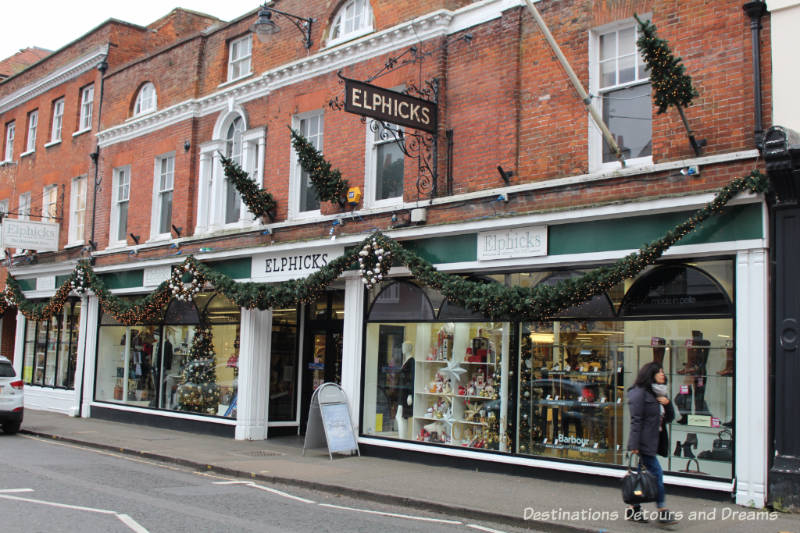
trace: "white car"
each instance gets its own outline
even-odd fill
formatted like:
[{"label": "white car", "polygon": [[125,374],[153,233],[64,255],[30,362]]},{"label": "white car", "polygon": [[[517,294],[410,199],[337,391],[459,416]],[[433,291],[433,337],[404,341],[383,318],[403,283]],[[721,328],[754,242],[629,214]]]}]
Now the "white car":
[{"label": "white car", "polygon": [[0,355],[0,424],[4,432],[11,434],[18,432],[20,428],[23,418],[23,380],[17,379],[13,366],[8,358]]}]

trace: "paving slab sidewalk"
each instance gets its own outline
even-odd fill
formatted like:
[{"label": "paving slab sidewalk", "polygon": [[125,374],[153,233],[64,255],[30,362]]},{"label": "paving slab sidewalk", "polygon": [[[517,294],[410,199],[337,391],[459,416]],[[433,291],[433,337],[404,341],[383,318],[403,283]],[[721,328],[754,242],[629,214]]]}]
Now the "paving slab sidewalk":
[{"label": "paving slab sidewalk", "polygon": [[[26,409],[22,432],[26,434],[179,464],[238,477],[332,492],[387,503],[393,503],[479,520],[489,520],[544,531],[589,531],[640,532],[653,526],[626,522],[622,516],[624,508],[618,487],[585,475],[579,482],[537,477],[499,473],[479,471],[484,465],[476,462],[475,469],[440,466],[369,456],[337,456],[331,461],[325,449],[309,450],[303,455],[301,437],[283,437],[259,441],[238,441],[230,438],[96,419],[75,418],[56,413]],[[669,528],[676,531],[697,532],[725,530],[735,532],[783,532],[800,533],[800,515],[760,512],[735,505],[722,494],[671,495],[668,488],[669,507],[684,514],[681,523]]]}]

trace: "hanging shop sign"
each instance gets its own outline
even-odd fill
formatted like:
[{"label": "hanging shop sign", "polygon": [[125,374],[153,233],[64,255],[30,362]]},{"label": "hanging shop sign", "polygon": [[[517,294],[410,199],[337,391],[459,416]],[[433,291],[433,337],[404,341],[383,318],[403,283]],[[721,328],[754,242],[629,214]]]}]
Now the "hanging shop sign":
[{"label": "hanging shop sign", "polygon": [[345,111],[378,119],[382,121],[436,134],[438,112],[436,103],[358,81],[345,78]]},{"label": "hanging shop sign", "polygon": [[478,260],[492,260],[525,257],[542,256],[547,255],[547,226],[530,226],[526,227],[478,233],[478,247],[477,256]]},{"label": "hanging shop sign", "polygon": [[315,272],[328,265],[333,260],[344,255],[344,245],[315,248],[296,248],[279,252],[271,252],[254,255],[252,259],[252,280],[257,281],[282,281],[293,279],[303,278]]},{"label": "hanging shop sign", "polygon": [[59,231],[59,224],[55,223],[5,218],[2,224],[3,247],[31,250],[35,250],[41,252],[58,250]]}]

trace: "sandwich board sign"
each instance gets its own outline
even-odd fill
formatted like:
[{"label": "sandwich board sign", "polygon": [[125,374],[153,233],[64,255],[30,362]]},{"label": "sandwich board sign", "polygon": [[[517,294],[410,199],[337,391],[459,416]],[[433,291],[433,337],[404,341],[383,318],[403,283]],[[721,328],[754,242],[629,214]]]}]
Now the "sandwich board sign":
[{"label": "sandwich board sign", "polygon": [[345,453],[351,456],[355,451],[360,457],[360,453],[351,420],[346,396],[340,385],[333,383],[323,383],[313,393],[310,406],[303,450],[304,455],[306,449],[327,446],[331,460],[333,459],[333,453]]}]

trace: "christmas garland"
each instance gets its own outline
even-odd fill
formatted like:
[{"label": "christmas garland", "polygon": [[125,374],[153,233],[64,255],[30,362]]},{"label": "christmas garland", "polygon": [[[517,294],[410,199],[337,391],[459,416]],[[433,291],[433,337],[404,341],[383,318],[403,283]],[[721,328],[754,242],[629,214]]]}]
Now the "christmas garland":
[{"label": "christmas garland", "polygon": [[649,75],[653,90],[653,100],[658,107],[658,113],[664,113],[669,106],[688,107],[698,94],[692,85],[691,77],[685,73],[685,67],[681,62],[681,58],[674,56],[667,41],[656,36],[656,26],[649,21],[643,21],[634,15],[639,25],[641,35],[638,40],[637,44],[645,62],[650,70]]},{"label": "christmas garland", "polygon": [[253,215],[257,218],[267,216],[272,220],[277,204],[272,195],[261,187],[253,180],[249,176],[239,165],[229,158],[221,155],[220,159],[223,166],[226,177],[233,185],[241,196],[243,201]]},{"label": "christmas garland", "polygon": [[181,274],[179,287],[173,278],[162,283],[145,297],[129,303],[111,294],[87,262],[81,262],[48,302],[35,303],[26,299],[17,280],[8,275],[4,299],[0,299],[0,306],[13,304],[30,320],[45,320],[60,312],[71,291],[89,288],[97,295],[102,309],[124,325],[140,324],[159,320],[171,298],[178,294],[193,294],[207,282],[239,306],[250,309],[264,309],[293,306],[314,301],[335,280],[347,269],[359,264],[365,284],[371,286],[385,279],[389,263],[406,265],[419,283],[440,291],[449,301],[494,319],[512,317],[516,320],[535,321],[551,319],[563,310],[586,301],[655,263],[665,251],[707,219],[721,212],[722,208],[738,193],[747,190],[757,193],[766,192],[768,183],[766,177],[757,170],[742,178],[736,178],[718,192],[712,201],[659,238],[613,264],[595,269],[578,278],[564,280],[553,286],[540,284],[531,288],[473,282],[456,275],[439,272],[433,265],[396,241],[378,232],[371,235],[355,248],[304,279],[291,280],[276,284],[246,282],[241,283],[189,257],[175,269],[193,279],[188,281]]},{"label": "christmas garland", "polygon": [[316,190],[320,200],[338,204],[343,206],[349,186],[347,181],[342,178],[341,172],[337,169],[332,169],[331,165],[315,147],[298,131],[291,129],[292,143],[297,154],[301,167],[310,174],[310,178]]}]

